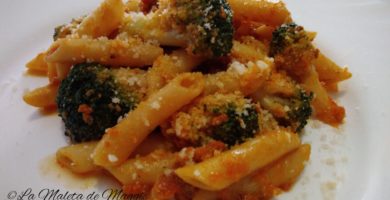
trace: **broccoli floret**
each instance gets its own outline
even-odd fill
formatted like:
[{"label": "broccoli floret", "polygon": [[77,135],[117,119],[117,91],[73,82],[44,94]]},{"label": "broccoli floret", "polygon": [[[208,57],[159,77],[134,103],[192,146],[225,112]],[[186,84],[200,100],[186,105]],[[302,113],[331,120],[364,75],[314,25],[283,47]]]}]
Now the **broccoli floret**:
[{"label": "broccoli floret", "polygon": [[125,25],[121,28],[129,34],[136,35],[146,39],[157,40],[161,45],[166,46],[182,47],[186,48],[188,52],[197,55],[212,57],[212,56],[219,57],[229,54],[233,45],[233,38],[234,30],[232,16],[232,11],[226,0],[162,0],[158,2],[158,8],[153,10],[147,14],[133,12],[129,13],[129,17],[125,19]]},{"label": "broccoli floret", "polygon": [[99,64],[78,64],[73,66],[67,77],[61,82],[57,96],[57,104],[59,115],[62,119],[65,125],[65,135],[69,136],[73,143],[83,142],[100,139],[107,128],[114,126],[118,120],[131,110],[135,108],[141,97],[134,88],[126,85],[124,80],[120,79],[123,74],[125,74],[137,76],[128,69],[109,69]]},{"label": "broccoli floret", "polygon": [[249,104],[249,106],[245,107],[243,111],[239,113],[237,111],[237,105],[233,103],[226,104],[221,107],[213,109],[212,113],[218,117],[225,118],[218,124],[212,124],[210,131],[210,135],[213,139],[224,142],[230,146],[241,143],[245,141],[245,139],[253,137],[255,133],[259,130],[258,116],[258,112],[253,104]]},{"label": "broccoli floret", "polygon": [[293,23],[289,23],[287,24],[283,24],[272,33],[272,38],[270,48],[270,56],[275,56],[275,55],[283,52],[285,48],[298,42],[302,39],[307,42],[306,36],[307,37],[304,31],[303,27],[297,25],[297,24]]},{"label": "broccoli floret", "polygon": [[217,94],[204,97],[188,109],[176,114],[170,122],[170,127],[163,132],[168,136],[174,137],[181,147],[188,145],[202,145],[214,140],[220,141],[230,146],[244,142],[248,138],[253,137],[259,130],[259,122],[257,105],[253,103],[249,100],[237,94]]},{"label": "broccoli floret", "polygon": [[308,93],[302,89],[300,90],[299,90],[297,98],[292,98],[291,100],[290,111],[288,111],[288,115],[290,119],[294,122],[295,122],[293,126],[294,126],[296,131],[299,132],[304,128],[307,123],[307,121],[310,117],[312,114],[312,110],[311,105],[310,103],[313,98],[313,93],[306,94]]},{"label": "broccoli floret", "polygon": [[274,31],[272,35],[272,39],[270,45],[270,56],[274,57],[277,68],[285,70],[292,76],[295,78],[299,78],[306,74],[313,59],[317,57],[319,52],[312,44],[312,40],[302,26],[298,26],[297,24],[293,23],[290,23],[282,25]]},{"label": "broccoli floret", "polygon": [[191,37],[191,41],[190,47],[195,54],[211,51],[214,56],[221,56],[226,55],[231,52],[234,30],[232,20],[232,11],[226,0],[175,0],[175,8],[172,12],[173,17],[179,26],[185,26],[189,36]]},{"label": "broccoli floret", "polygon": [[312,114],[311,101],[314,95],[311,93],[308,94],[305,90],[301,89],[297,89],[295,93],[291,96],[286,97],[282,96],[274,95],[267,95],[261,100],[261,104],[266,110],[270,111],[273,116],[278,122],[281,126],[290,127],[293,131],[297,132],[301,132],[307,123],[307,119],[308,120]]}]

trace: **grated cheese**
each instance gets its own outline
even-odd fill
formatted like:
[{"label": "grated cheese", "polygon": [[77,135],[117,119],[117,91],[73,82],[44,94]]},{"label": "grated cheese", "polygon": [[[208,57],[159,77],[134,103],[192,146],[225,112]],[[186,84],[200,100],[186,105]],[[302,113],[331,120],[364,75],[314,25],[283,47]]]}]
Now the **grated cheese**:
[{"label": "grated cheese", "polygon": [[132,173],[132,180],[136,180],[137,176],[137,173],[133,172],[135,173]]},{"label": "grated cheese", "polygon": [[194,173],[195,176],[200,176],[201,174],[202,173],[198,170],[195,170]]},{"label": "grated cheese", "polygon": [[164,175],[168,176],[168,175],[172,174],[173,170],[171,169],[165,169],[164,171]]},{"label": "grated cheese", "polygon": [[138,169],[143,169],[144,167],[140,161],[139,160],[136,160],[135,164],[134,162],[134,166]]},{"label": "grated cheese", "polygon": [[119,102],[120,104],[120,99],[118,97],[114,97],[113,99],[112,97],[112,103],[118,104]]},{"label": "grated cheese", "polygon": [[108,160],[111,162],[117,162],[118,160],[117,156],[113,154],[109,154],[108,156]]},{"label": "grated cheese", "polygon": [[155,101],[153,102],[152,102],[150,106],[151,106],[152,109],[159,110],[160,108],[161,107],[159,102]]},{"label": "grated cheese", "polygon": [[231,66],[238,74],[242,75],[246,72],[247,68],[241,63],[237,61],[233,61],[231,64]]},{"label": "grated cheese", "polygon": [[179,157],[183,159],[184,157],[185,159],[186,153],[187,148],[183,148],[179,153],[179,155],[178,153]]},{"label": "grated cheese", "polygon": [[256,61],[256,65],[259,69],[263,70],[268,68],[270,66],[268,64],[261,60],[257,60],[259,61]]},{"label": "grated cheese", "polygon": [[150,125],[150,123],[148,119],[144,119],[144,125],[149,127]]},{"label": "grated cheese", "polygon": [[138,78],[133,76],[133,77],[128,78],[127,81],[129,85],[130,86],[139,85],[139,81],[140,81]]}]

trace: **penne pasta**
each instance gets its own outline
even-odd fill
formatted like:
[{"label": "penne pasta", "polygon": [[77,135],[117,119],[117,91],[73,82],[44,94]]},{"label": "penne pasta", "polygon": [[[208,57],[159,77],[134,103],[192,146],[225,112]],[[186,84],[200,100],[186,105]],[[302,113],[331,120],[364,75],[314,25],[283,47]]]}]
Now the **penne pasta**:
[{"label": "penne pasta", "polygon": [[303,144],[296,150],[290,153],[264,169],[259,173],[255,175],[256,179],[260,179],[266,183],[279,187],[286,188],[286,189],[290,187],[301,173],[303,170],[308,159],[309,161],[311,148],[309,144]]},{"label": "penne pasta", "polygon": [[56,106],[56,99],[58,87],[58,85],[54,84],[49,84],[49,85],[37,88],[31,91],[30,91],[23,95],[23,100],[28,104],[35,107],[45,108],[50,107]]},{"label": "penne pasta", "polygon": [[201,189],[214,191],[223,189],[227,187],[242,178],[276,160],[285,154],[297,148],[300,144],[300,140],[298,134],[287,132],[276,132],[269,134],[260,136],[242,144],[236,146],[231,149],[205,161],[197,164],[183,167],[175,170],[175,173],[186,182]]},{"label": "penne pasta", "polygon": [[169,55],[163,55],[157,58],[152,67],[148,72],[147,76],[148,88],[148,93],[149,95],[155,92],[160,89],[176,76],[181,73],[188,72],[192,71],[197,65],[201,63],[203,59],[198,57],[193,56],[188,54],[185,51],[181,50],[179,51],[175,51]]},{"label": "penne pasta", "polygon": [[114,66],[119,66],[140,67],[153,64],[154,60],[163,53],[163,50],[158,46],[151,43],[145,43],[139,39],[134,38],[130,38],[127,40],[121,40],[117,39],[113,40],[103,39],[68,39],[59,39],[55,42],[52,45],[48,51],[46,59],[49,62],[71,63],[73,64],[85,62],[100,62],[98,63]]},{"label": "penne pasta", "polygon": [[229,93],[238,91],[244,94],[245,96],[253,93],[259,89],[267,78],[270,71],[266,69],[265,70],[261,69],[252,62],[248,68],[240,64],[236,63],[238,65],[243,67],[244,71],[238,71],[234,69],[223,72],[218,72],[218,73],[205,76],[205,87],[204,94],[207,95],[217,93]]},{"label": "penne pasta", "polygon": [[315,116],[322,121],[333,126],[337,126],[342,123],[345,116],[345,109],[337,105],[334,101],[327,93],[326,89],[324,88],[319,80],[318,74],[314,68],[315,67],[311,67],[309,74],[305,78],[302,85],[305,89],[314,93],[314,98],[312,104],[315,112]]},{"label": "penne pasta", "polygon": [[79,174],[92,172],[101,169],[93,163],[91,155],[97,144],[97,142],[87,142],[85,143],[75,144],[60,148],[57,152],[56,155],[56,159],[58,163],[62,166],[67,168],[73,172]]},{"label": "penne pasta", "polygon": [[315,68],[318,73],[319,76],[319,80],[324,82],[327,84],[336,83],[349,79],[353,75],[349,72],[347,68],[342,68],[335,63],[323,54],[321,52],[313,62]]},{"label": "penne pasta", "polygon": [[50,62],[48,63],[47,64],[48,67],[47,72],[47,76],[49,80],[50,84],[54,84],[58,85],[63,79],[65,79],[69,72],[71,68],[71,64],[66,63]]},{"label": "penne pasta", "polygon": [[[98,141],[88,142],[66,146],[59,149],[56,154],[56,158],[58,163],[62,166],[67,168],[75,173],[89,173],[97,170],[102,168],[95,165],[92,159],[93,152],[97,145]],[[152,134],[146,138],[133,153],[134,156],[145,156],[149,154],[158,150],[161,151],[167,151],[172,149],[172,145],[164,138],[159,134]],[[123,173],[122,176],[126,176]]]},{"label": "penne pasta", "polygon": [[58,84],[59,82],[57,71],[56,63],[47,63],[48,68],[47,75],[50,84]]},{"label": "penne pasta", "polygon": [[329,82],[331,83],[324,82],[323,86],[326,90],[328,92],[334,93],[339,91],[338,84],[337,82]]},{"label": "penne pasta", "polygon": [[276,27],[268,25],[258,22],[247,20],[241,20],[236,30],[235,35],[242,36],[249,36],[247,35],[253,36],[258,39],[263,40],[271,40],[272,38],[272,34]]},{"label": "penne pasta", "polygon": [[104,0],[99,7],[83,20],[75,32],[76,35],[83,36],[83,35],[90,36],[93,38],[97,38],[103,36],[109,36],[112,32],[118,28],[121,23],[123,19],[125,8],[122,0]]},{"label": "penne pasta", "polygon": [[173,147],[171,142],[164,137],[159,133],[153,133],[149,135],[148,136],[134,151],[131,155],[130,157],[145,156],[146,156],[155,151],[160,150],[169,151],[173,150]]},{"label": "penne pasta", "polygon": [[109,167],[105,168],[120,182],[124,185],[128,185],[137,183],[152,184],[157,180],[157,178],[164,174],[164,172],[168,171],[172,169],[176,161],[175,154],[162,150],[157,150],[145,156],[133,158],[128,160],[122,164],[118,166]]},{"label": "penne pasta", "polygon": [[217,93],[227,93],[237,91],[241,91],[241,88],[239,83],[240,79],[240,77],[237,73],[231,72],[218,72],[218,73],[205,76],[205,87],[204,94],[207,95]]},{"label": "penne pasta", "polygon": [[243,41],[233,41],[233,47],[231,52],[231,56],[242,63],[246,63],[250,61],[255,62],[259,60],[265,60],[269,63],[271,62],[266,60],[270,58],[267,57],[267,48],[263,42],[257,40],[252,37],[242,37],[241,40]]},{"label": "penne pasta", "polygon": [[[76,27],[72,35],[73,37],[88,36],[95,38],[102,36],[107,36],[115,30],[121,23],[123,19],[124,10],[124,6],[122,0],[105,0],[91,15],[83,19],[80,25]],[[70,69],[70,65],[67,63],[74,63],[73,60],[63,61],[68,64],[61,64],[57,63],[51,65],[46,62],[47,52],[44,52],[37,55],[37,56],[25,65],[32,72],[42,73],[46,73],[49,78],[50,82],[56,81],[55,79],[59,78],[61,80],[65,77],[67,73]]]},{"label": "penne pasta", "polygon": [[95,150],[94,155],[94,160],[95,164],[106,167],[111,166],[116,166],[124,162],[136,148],[147,136],[154,129],[182,107],[187,104],[196,97],[203,91],[204,85],[202,74],[196,73],[186,73],[180,75],[175,78],[160,90],[152,95],[146,100],[140,103],[135,110],[131,111],[125,119],[112,128],[108,129]]},{"label": "penne pasta", "polygon": [[42,74],[47,74],[48,70],[48,68],[47,64],[45,60],[46,54],[45,52],[41,53],[40,53],[34,58],[26,64],[26,66],[30,71],[35,72]]},{"label": "penne pasta", "polygon": [[231,54],[234,60],[230,64],[229,69],[226,71],[220,72],[206,76],[205,82],[206,82],[205,93],[206,95],[216,93],[227,93],[239,91],[245,95],[249,95],[257,91],[268,77],[274,65],[272,60],[266,56],[266,49],[263,43],[254,39],[253,37],[246,37],[241,39],[244,41],[233,41],[233,48]]},{"label": "penne pasta", "polygon": [[280,191],[280,189],[288,189],[302,172],[310,156],[310,145],[304,144],[297,149],[279,159],[273,163],[236,182],[224,190],[216,191],[209,191],[201,190],[194,195],[194,200],[208,200],[217,199],[223,197],[227,199],[238,199],[242,195],[248,194],[255,198],[266,199],[270,198]]},{"label": "penne pasta", "polygon": [[63,81],[61,80],[65,79],[69,72],[71,68],[71,65],[70,64],[62,63],[49,63],[49,65],[54,65],[56,73],[56,77],[59,81]]},{"label": "penne pasta", "polygon": [[276,3],[271,1],[265,0],[244,0],[246,1],[238,0],[227,0],[232,9],[234,13],[234,18],[237,20],[250,20],[263,23],[267,25],[278,26],[284,23],[291,21],[290,13],[286,8],[284,3],[280,1]]}]

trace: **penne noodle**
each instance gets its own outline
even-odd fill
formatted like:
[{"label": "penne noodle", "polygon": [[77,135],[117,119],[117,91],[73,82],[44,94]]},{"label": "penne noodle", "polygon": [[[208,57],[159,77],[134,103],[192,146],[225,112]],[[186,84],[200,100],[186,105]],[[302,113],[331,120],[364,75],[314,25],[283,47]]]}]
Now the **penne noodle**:
[{"label": "penne noodle", "polygon": [[143,156],[149,155],[151,153],[157,150],[161,150],[168,151],[173,150],[173,148],[172,143],[159,133],[152,133],[137,147],[131,155],[130,157]]},{"label": "penne noodle", "polygon": [[323,86],[326,90],[327,92],[332,93],[332,92],[334,93],[339,91],[338,84],[337,82],[329,82],[331,83],[324,82]]},{"label": "penne noodle", "polygon": [[127,40],[121,40],[117,39],[113,40],[103,39],[71,39],[59,39],[55,42],[52,45],[48,51],[46,58],[48,62],[52,62],[69,63],[73,64],[85,62],[97,62],[108,65],[119,66],[140,67],[153,64],[153,62],[158,56],[162,55],[163,51],[159,46],[149,43],[145,43],[139,39],[131,38]]},{"label": "penne noodle", "polygon": [[32,106],[36,107],[45,108],[49,107],[56,106],[56,98],[57,94],[58,86],[57,84],[49,84],[49,85],[37,88],[24,94],[23,99],[26,103]]},{"label": "penne noodle", "polygon": [[101,36],[108,36],[119,27],[123,20],[124,13],[125,7],[122,0],[104,0],[99,7],[83,20],[75,32],[76,35],[83,36],[83,35],[90,36],[93,38],[97,38]]},{"label": "penne noodle", "polygon": [[60,63],[51,63],[49,64],[54,64],[56,72],[57,77],[59,81],[63,81],[61,80],[65,79],[69,72],[71,68],[71,65],[70,64]]},{"label": "penne noodle", "polygon": [[[122,0],[105,0],[91,15],[85,18],[77,28],[73,34],[73,36],[78,35],[78,37],[83,36],[91,36],[92,38],[96,38],[102,36],[107,36],[115,30],[116,30],[121,23],[123,19],[124,11],[124,6]],[[47,73],[50,82],[56,81],[56,79],[62,80],[70,69],[69,64],[60,64],[58,63],[51,66],[46,62],[47,52],[44,52],[39,54],[26,65],[27,68],[33,72],[42,73]],[[71,63],[75,64],[73,60],[62,61],[62,62]],[[62,65],[62,67],[58,66]]]},{"label": "penne noodle", "polygon": [[227,71],[219,72],[215,74],[207,75],[205,80],[206,84],[205,91],[205,95],[216,93],[227,93],[239,91],[245,95],[249,95],[257,91],[262,86],[264,82],[269,76],[274,64],[272,60],[266,56],[266,50],[263,43],[251,37],[244,37],[242,42],[237,41],[233,41],[233,46],[231,54],[233,60]]},{"label": "penne noodle", "polygon": [[[244,41],[233,41],[233,47],[231,52],[231,56],[235,59],[239,60],[242,63],[246,63],[250,61],[255,62],[259,60],[270,60],[267,56],[267,49],[264,43],[257,40],[252,37],[243,37],[242,40]],[[268,64],[271,61],[267,61]]]},{"label": "penne noodle", "polygon": [[311,67],[309,73],[303,81],[302,85],[305,89],[314,93],[314,97],[312,103],[313,108],[315,112],[314,113],[315,117],[324,122],[333,126],[337,126],[342,123],[345,116],[345,109],[342,107],[337,105],[334,101],[328,94],[326,90],[322,85],[319,79],[318,74],[314,68],[315,67]]},{"label": "penne noodle", "polygon": [[71,64],[66,63],[50,62],[48,64],[47,62],[48,69],[47,74],[50,84],[57,84],[57,85],[64,79],[65,79],[69,72],[71,68]]},{"label": "penne noodle", "polygon": [[98,165],[107,167],[112,166],[116,166],[124,162],[136,148],[147,136],[147,135],[163,122],[185,105],[189,103],[202,92],[204,87],[203,76],[199,73],[186,73],[177,76],[159,91],[153,94],[147,99],[139,104],[136,109],[127,114],[129,115],[115,126],[107,130],[105,134],[95,150],[94,155],[94,162]]},{"label": "penne noodle", "polygon": [[67,64],[60,63],[56,63],[56,69],[58,78],[60,81],[64,79],[65,79],[69,72],[71,68],[71,65]]},{"label": "penne noodle", "polygon": [[313,63],[319,76],[319,80],[324,82],[327,83],[338,83],[338,82],[346,80],[352,77],[352,75],[348,70],[347,68],[342,68],[335,63],[327,57],[324,54],[320,53],[317,58],[313,61]]},{"label": "penne noodle", "polygon": [[26,67],[33,72],[36,72],[42,74],[47,74],[48,70],[48,68],[47,64],[45,60],[46,54],[46,52],[42,52],[44,53],[40,53],[34,58],[26,64]]},{"label": "penne noodle", "polygon": [[309,144],[303,144],[296,150],[290,153],[269,166],[265,169],[261,170],[261,172],[255,175],[256,179],[260,179],[265,182],[272,185],[277,187],[284,186],[288,187],[291,186],[303,170],[308,159],[309,161],[311,148]]},{"label": "penne noodle", "polygon": [[236,30],[235,35],[240,36],[248,36],[250,35],[256,37],[257,39],[269,41],[272,39],[272,34],[275,29],[275,27],[274,26],[266,25],[260,22],[258,22],[247,20],[241,20],[239,24],[235,25],[238,26]]},{"label": "penne noodle", "polygon": [[57,84],[59,83],[59,79],[58,79],[56,63],[47,63],[48,67],[47,76],[49,80],[49,83],[52,84]]},{"label": "penne noodle", "polygon": [[263,23],[267,25],[278,26],[284,23],[291,21],[290,13],[286,8],[284,3],[280,1],[276,3],[266,0],[244,0],[246,1],[238,0],[227,0],[232,9],[234,13],[234,18],[237,20],[250,20]]},{"label": "penne noodle", "polygon": [[128,160],[119,166],[109,167],[106,168],[116,179],[124,185],[128,185],[133,184],[140,182],[144,184],[153,184],[157,179],[159,177],[164,174],[165,171],[172,169],[177,159],[175,154],[162,150],[157,150],[145,156],[133,158]]},{"label": "penne noodle", "polygon": [[312,41],[316,38],[317,34],[317,32],[309,31],[306,32],[306,33],[310,41]]},{"label": "penne noodle", "polygon": [[163,55],[157,58],[152,67],[148,72],[147,76],[148,86],[148,93],[149,95],[155,92],[161,88],[165,85],[176,76],[181,73],[188,72],[192,71],[195,67],[201,63],[203,59],[198,57],[193,56],[188,54],[183,50],[178,50],[169,55]]},{"label": "penne noodle", "polygon": [[97,144],[97,142],[85,142],[87,143],[83,143],[66,146],[59,149],[56,154],[56,159],[58,163],[62,166],[67,168],[73,172],[78,174],[83,173],[87,173],[95,171],[99,169],[101,169],[93,163],[91,155]]},{"label": "penne noodle", "polygon": [[233,70],[223,71],[225,72],[219,72],[215,74],[207,75],[205,77],[205,85],[204,95],[207,95],[217,93],[229,93],[233,92],[238,91],[245,95],[249,95],[257,91],[262,85],[269,75],[270,70],[262,70],[254,64],[247,68],[244,65],[245,71],[241,73]]},{"label": "penne noodle", "polygon": [[[91,15],[83,19],[81,23],[75,30],[72,36],[78,36],[75,38],[82,36],[89,36],[95,38],[102,36],[107,36],[117,29],[121,23],[123,19],[124,11],[124,6],[122,0],[105,0]],[[53,65],[48,64],[46,60],[47,52],[44,52],[39,54],[25,66],[32,72],[41,73],[45,73],[49,77],[49,81],[52,83],[55,81],[62,80],[70,69],[70,64],[61,64],[57,63]],[[76,64],[70,60],[67,61],[61,61],[63,62]],[[61,67],[58,65],[62,65]]]},{"label": "penne noodle", "polygon": [[[174,169],[183,165],[187,165],[190,163],[198,162],[203,159],[207,159],[206,155],[211,156],[215,151],[219,151],[222,147],[212,142],[206,145],[196,148],[192,147],[184,148],[177,152],[173,152],[165,148],[159,148],[147,154],[139,156],[138,155],[128,160],[119,166],[107,167],[107,170],[111,173],[125,186],[130,187],[142,183],[150,186],[163,176],[167,176],[174,175],[173,172]],[[140,146],[153,145],[148,141],[150,137],[149,136]],[[135,151],[139,151],[140,147]]]},{"label": "penne noodle", "polygon": [[[57,162],[62,166],[67,168],[75,173],[89,173],[101,169],[93,163],[92,156],[95,148],[96,148],[98,141],[94,142],[89,142],[72,145],[66,146],[59,149],[56,154]],[[144,156],[149,154],[157,150],[168,150],[172,149],[171,144],[163,137],[159,134],[152,134],[146,138],[133,153],[134,156]]]},{"label": "penne noodle", "polygon": [[237,73],[227,72],[218,72],[218,73],[205,76],[205,86],[204,95],[208,95],[216,93],[227,93],[237,91],[241,91],[241,88],[239,83],[240,79],[240,77]]},{"label": "penne noodle", "polygon": [[240,195],[249,194],[255,197],[263,197],[260,199],[268,199],[281,189],[288,189],[294,182],[302,172],[310,156],[310,144],[303,144],[297,149],[286,155],[264,168],[259,170],[244,178],[238,181],[221,191],[209,191],[201,190],[194,195],[194,200],[208,200],[217,199],[222,196],[227,196],[231,199],[238,199]]},{"label": "penne noodle", "polygon": [[223,189],[253,172],[269,164],[289,152],[299,147],[300,141],[298,134],[288,132],[277,132],[260,136],[234,147],[230,150],[224,152],[214,157],[197,164],[183,167],[175,170],[175,173],[186,182],[201,189],[214,191]]}]

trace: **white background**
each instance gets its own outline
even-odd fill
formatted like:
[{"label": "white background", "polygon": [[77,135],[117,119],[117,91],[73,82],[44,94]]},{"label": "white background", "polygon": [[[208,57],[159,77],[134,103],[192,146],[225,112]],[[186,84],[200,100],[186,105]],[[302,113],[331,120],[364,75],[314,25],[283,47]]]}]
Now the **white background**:
[{"label": "white background", "polygon": [[[341,93],[336,96],[336,100],[346,107],[347,113],[346,123],[337,130],[312,120],[305,132],[304,140],[312,144],[312,152],[311,159],[303,175],[292,190],[276,199],[357,199],[380,200],[390,199],[390,132],[388,128],[390,120],[390,1],[386,0],[330,0],[326,1],[316,0],[302,0],[298,1],[288,0],[287,5],[297,23],[304,25],[306,29],[319,32],[315,44],[326,54],[342,65],[348,65],[354,77],[341,85]],[[99,0],[61,0],[1,0],[0,5],[0,148],[0,199],[7,199],[7,194],[11,191],[20,192],[30,187],[37,194],[42,188],[59,189],[63,191],[81,192],[94,191],[101,192],[110,187],[113,181],[89,179],[81,184],[73,182],[69,177],[52,169],[47,163],[59,147],[66,145],[66,139],[63,135],[63,128],[59,117],[54,114],[45,116],[35,109],[24,104],[21,97],[25,91],[45,84],[47,79],[28,76],[24,74],[24,64],[37,53],[46,49],[50,43],[54,27],[67,22],[72,18],[88,13],[99,4]],[[84,191],[79,188],[89,188]]]}]

